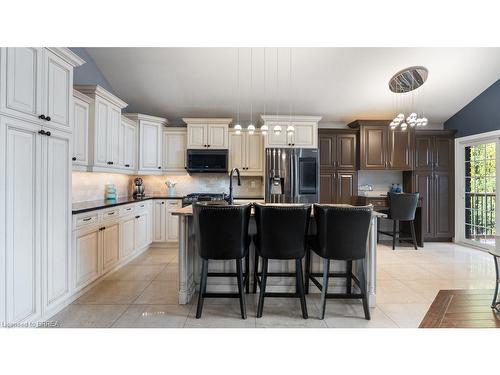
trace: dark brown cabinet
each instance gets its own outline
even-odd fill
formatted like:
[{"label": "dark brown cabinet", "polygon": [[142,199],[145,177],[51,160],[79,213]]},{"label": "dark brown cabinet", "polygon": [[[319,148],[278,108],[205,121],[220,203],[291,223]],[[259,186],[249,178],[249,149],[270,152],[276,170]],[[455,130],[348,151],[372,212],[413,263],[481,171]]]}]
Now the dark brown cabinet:
[{"label": "dark brown cabinet", "polygon": [[390,121],[380,120],[358,120],[348,124],[352,128],[360,128],[360,146],[359,150],[360,158],[360,170],[394,170],[405,171],[413,169],[414,139],[414,131],[410,128],[404,131],[399,128],[392,131],[388,125]]},{"label": "dark brown cabinet", "polygon": [[450,240],[454,235],[454,174],[453,145],[454,133],[449,131],[432,131],[417,131],[415,135],[415,169],[413,173],[404,175],[405,190],[410,190],[414,192],[419,192],[422,199],[423,233],[425,240]]},{"label": "dark brown cabinet", "polygon": [[353,203],[357,192],[357,171],[358,165],[357,150],[358,144],[357,131],[351,131],[331,129],[319,129],[319,136],[320,168],[320,203]]}]

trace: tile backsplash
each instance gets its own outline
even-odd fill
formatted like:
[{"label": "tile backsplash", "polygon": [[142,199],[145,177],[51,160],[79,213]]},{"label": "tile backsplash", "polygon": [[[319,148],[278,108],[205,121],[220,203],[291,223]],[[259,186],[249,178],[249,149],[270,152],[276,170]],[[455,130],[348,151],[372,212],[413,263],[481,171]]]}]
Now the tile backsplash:
[{"label": "tile backsplash", "polygon": [[[196,192],[224,193],[229,193],[229,179],[227,174],[195,174],[197,175],[153,176],[142,176],[145,186],[146,195],[166,195],[168,191],[164,181],[170,180],[177,183],[175,187],[175,196],[182,196]],[[72,199],[73,203],[86,201],[101,200],[105,199],[105,184],[115,184],[117,191],[117,195],[120,197],[131,195],[133,190],[133,179],[137,176],[131,176],[122,174],[83,172],[73,172],[72,177]],[[264,197],[263,177],[241,177],[241,186],[238,186],[236,176],[233,181],[234,193],[237,196]]]}]

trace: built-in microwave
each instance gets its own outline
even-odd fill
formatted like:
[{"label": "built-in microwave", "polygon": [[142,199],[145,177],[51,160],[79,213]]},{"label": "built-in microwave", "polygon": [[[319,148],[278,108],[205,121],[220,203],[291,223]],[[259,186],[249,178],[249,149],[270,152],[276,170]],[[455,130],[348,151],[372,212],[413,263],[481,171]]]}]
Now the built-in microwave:
[{"label": "built-in microwave", "polygon": [[189,149],[187,151],[187,171],[190,173],[223,173],[227,172],[228,158],[228,150],[218,149],[209,150]]}]

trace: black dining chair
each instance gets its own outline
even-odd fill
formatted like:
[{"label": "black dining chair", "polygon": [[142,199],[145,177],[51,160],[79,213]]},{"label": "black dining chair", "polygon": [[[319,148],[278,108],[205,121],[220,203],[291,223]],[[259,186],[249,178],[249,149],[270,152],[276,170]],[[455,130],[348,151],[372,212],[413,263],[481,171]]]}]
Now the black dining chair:
[{"label": "black dining chair", "polygon": [[[281,297],[300,298],[303,319],[308,318],[304,287],[304,282],[302,264],[302,258],[304,257],[307,245],[307,236],[311,212],[311,205],[294,204],[285,206],[275,205],[268,205],[254,204],[257,232],[254,238],[255,249],[254,278],[254,294],[258,284],[260,288],[260,292],[257,313],[258,318],[263,317],[264,297]],[[267,277],[295,277],[296,291],[292,293],[266,292]],[[295,273],[278,272],[274,273],[268,271],[268,260],[295,260]],[[259,261],[262,257],[262,268],[260,274],[258,271]]]},{"label": "black dining chair", "polygon": [[[392,237],[392,249],[395,250],[396,242],[397,240],[402,241],[412,241],[412,242],[416,251],[418,248],[416,238],[414,223],[416,210],[418,203],[419,193],[388,193],[388,199],[389,209],[385,212],[389,216],[385,219],[393,221],[393,231],[391,232],[380,230],[378,232]],[[400,237],[400,222],[408,222],[410,227],[411,237]]]},{"label": "black dining chair", "polygon": [[[366,256],[367,243],[372,213],[372,206],[344,207],[329,205],[314,204],[313,208],[316,227],[316,235],[309,237],[309,248],[306,255],[306,293],[309,293],[309,281],[313,282],[321,292],[321,319],[324,319],[327,298],[355,299],[362,299],[365,319],[370,320],[370,315],[367,298],[367,281],[364,260]],[[330,277],[337,277],[346,278],[346,293],[328,293],[328,283]],[[323,259],[323,268],[322,273],[311,273],[311,250]],[[330,264],[332,260],[346,262],[346,272],[330,272]],[[352,280],[359,288],[361,293],[352,293]],[[358,265],[357,277],[353,272],[353,260]],[[322,285],[315,277],[323,276]]]},{"label": "black dining chair", "polygon": [[[246,319],[246,303],[243,285],[245,285],[248,294],[249,288],[249,264],[248,251],[251,240],[248,234],[249,221],[251,212],[251,205],[211,205],[207,203],[194,203],[193,208],[196,246],[202,259],[202,266],[196,318],[201,318],[204,298],[239,298],[242,319]],[[237,277],[238,293],[207,293],[207,277]],[[236,268],[236,273],[230,273],[208,272],[209,260],[235,260]],[[245,257],[245,274],[242,269],[242,261]]]}]

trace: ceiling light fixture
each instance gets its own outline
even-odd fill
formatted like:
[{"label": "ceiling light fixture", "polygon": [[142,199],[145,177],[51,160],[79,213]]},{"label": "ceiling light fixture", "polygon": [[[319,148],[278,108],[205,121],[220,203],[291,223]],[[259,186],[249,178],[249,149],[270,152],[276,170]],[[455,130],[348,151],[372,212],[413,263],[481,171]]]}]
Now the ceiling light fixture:
[{"label": "ceiling light fixture", "polygon": [[237,52],[237,122],[235,126],[234,127],[236,135],[240,135],[241,133],[242,127],[240,124],[240,89],[239,85],[240,67],[240,50],[238,47]]},{"label": "ceiling light fixture", "polygon": [[249,135],[253,135],[255,130],[255,126],[253,124],[253,50],[254,49],[250,48],[250,99],[250,123],[247,127],[247,128]]},{"label": "ceiling light fixture", "polygon": [[295,130],[294,126],[292,124],[292,100],[293,102],[292,93],[292,49],[290,46],[289,53],[289,101],[290,99],[289,106],[289,125],[288,125],[286,130],[288,135],[290,136],[294,134]]},{"label": "ceiling light fixture", "polygon": [[[279,62],[279,52],[277,47],[276,50],[276,116],[278,116],[279,110],[279,73],[278,75],[279,66],[278,68]],[[282,129],[280,125],[275,125],[273,128],[273,133],[276,135],[280,135],[282,131]]]},{"label": "ceiling light fixture", "polygon": [[[266,49],[264,46],[264,67],[263,71],[264,89],[264,110],[263,112],[265,117],[266,113],[266,103],[267,99],[266,90]],[[263,136],[267,135],[269,128],[267,127],[269,126],[264,123],[265,124],[261,125],[260,129]]]}]

